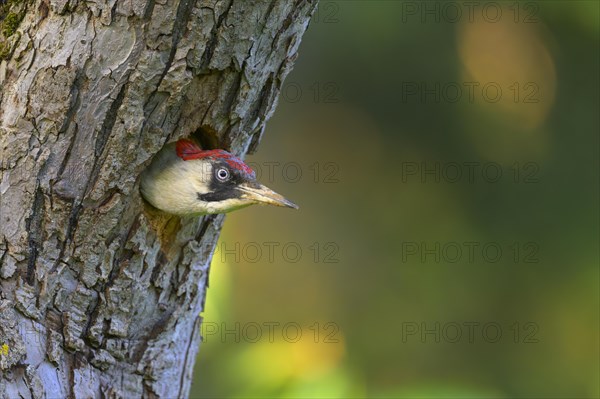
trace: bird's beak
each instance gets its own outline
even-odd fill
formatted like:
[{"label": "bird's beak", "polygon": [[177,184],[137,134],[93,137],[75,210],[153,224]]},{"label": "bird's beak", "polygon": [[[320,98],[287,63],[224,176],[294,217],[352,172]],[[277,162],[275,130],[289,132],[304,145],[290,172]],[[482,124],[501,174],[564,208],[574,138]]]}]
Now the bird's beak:
[{"label": "bird's beak", "polygon": [[243,192],[242,198],[250,200],[257,203],[267,204],[298,209],[298,205],[290,201],[262,184],[255,182],[247,182],[239,185],[237,188]]}]

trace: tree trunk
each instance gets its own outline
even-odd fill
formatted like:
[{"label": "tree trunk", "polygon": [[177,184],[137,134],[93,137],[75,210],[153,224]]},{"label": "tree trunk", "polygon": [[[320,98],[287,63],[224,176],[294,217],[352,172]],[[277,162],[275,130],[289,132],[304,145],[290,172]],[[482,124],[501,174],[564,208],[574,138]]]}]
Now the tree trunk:
[{"label": "tree trunk", "polygon": [[255,148],[275,104],[283,80],[291,68],[301,37],[317,4],[310,0],[249,1],[245,0],[0,0],[0,269],[0,398],[85,398],[186,397],[189,393],[193,365],[200,342],[200,325],[210,261],[224,216],[182,218],[169,216],[146,205],[139,195],[138,176],[150,159],[164,144],[186,135],[195,135],[207,146],[226,148],[241,156]]}]

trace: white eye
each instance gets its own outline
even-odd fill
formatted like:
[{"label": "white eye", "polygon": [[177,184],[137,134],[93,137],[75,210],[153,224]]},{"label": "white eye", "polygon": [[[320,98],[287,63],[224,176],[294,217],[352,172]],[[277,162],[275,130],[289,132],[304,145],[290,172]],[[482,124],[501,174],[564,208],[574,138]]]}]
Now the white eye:
[{"label": "white eye", "polygon": [[223,182],[229,179],[230,174],[228,170],[225,168],[220,168],[219,170],[218,168],[216,175],[218,180],[223,181]]}]

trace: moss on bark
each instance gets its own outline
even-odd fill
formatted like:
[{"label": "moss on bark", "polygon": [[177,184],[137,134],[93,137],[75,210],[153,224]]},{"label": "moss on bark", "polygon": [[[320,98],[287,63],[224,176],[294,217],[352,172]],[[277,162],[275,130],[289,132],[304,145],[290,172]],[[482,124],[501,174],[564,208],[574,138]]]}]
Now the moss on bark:
[{"label": "moss on bark", "polygon": [[12,53],[12,51],[19,40],[9,40],[16,32],[26,13],[27,2],[23,0],[9,0],[4,2],[0,2],[0,60],[8,59]]}]

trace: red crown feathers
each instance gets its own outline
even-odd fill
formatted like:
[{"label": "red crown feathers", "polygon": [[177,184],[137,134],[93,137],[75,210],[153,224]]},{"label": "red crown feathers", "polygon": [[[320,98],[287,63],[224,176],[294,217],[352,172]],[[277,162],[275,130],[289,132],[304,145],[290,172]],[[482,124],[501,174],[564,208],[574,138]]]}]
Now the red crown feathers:
[{"label": "red crown feathers", "polygon": [[222,149],[210,150],[203,150],[194,142],[188,139],[179,139],[176,144],[176,150],[177,156],[184,160],[184,161],[207,158],[212,159],[223,159],[231,167],[247,175],[252,178],[255,178],[255,172],[240,159],[228,152]]}]

